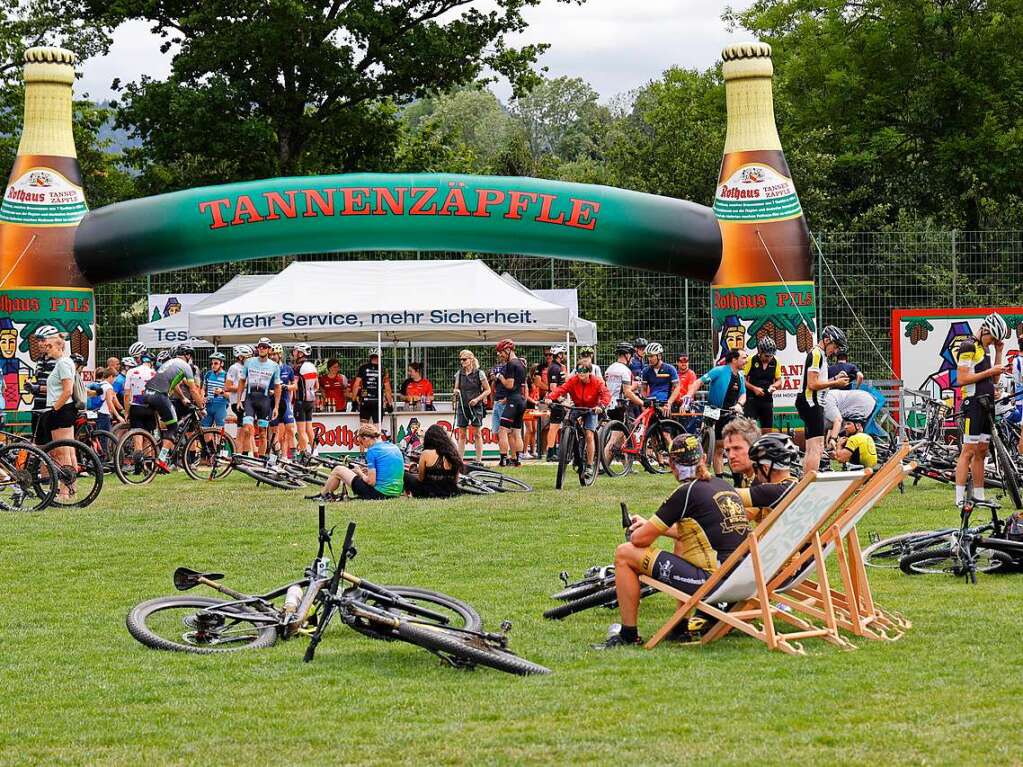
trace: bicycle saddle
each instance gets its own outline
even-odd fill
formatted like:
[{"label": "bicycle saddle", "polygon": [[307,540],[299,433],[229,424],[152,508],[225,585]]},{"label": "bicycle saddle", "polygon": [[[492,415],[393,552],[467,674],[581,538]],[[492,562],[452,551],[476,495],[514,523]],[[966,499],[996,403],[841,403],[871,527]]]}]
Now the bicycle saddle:
[{"label": "bicycle saddle", "polygon": [[173,578],[174,585],[177,590],[184,591],[188,590],[200,584],[200,578],[205,578],[209,580],[219,580],[226,576],[222,573],[211,573],[198,572],[184,567],[180,567],[175,570]]}]

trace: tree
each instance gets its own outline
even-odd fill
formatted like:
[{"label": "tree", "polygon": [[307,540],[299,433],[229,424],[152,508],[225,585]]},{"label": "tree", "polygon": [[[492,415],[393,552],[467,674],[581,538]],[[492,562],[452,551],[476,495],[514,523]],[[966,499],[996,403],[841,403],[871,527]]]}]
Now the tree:
[{"label": "tree", "polygon": [[558,77],[541,82],[513,101],[512,112],[521,122],[525,130],[531,152],[536,159],[549,154],[570,162],[592,155],[594,148],[594,135],[607,112],[597,104],[598,95],[589,84],[579,78]]},{"label": "tree", "polygon": [[819,199],[827,220],[861,227],[895,223],[906,215],[937,218],[947,227],[978,228],[1001,224],[1020,213],[1019,182],[1014,163],[1005,161],[1023,150],[1023,122],[1018,105],[1023,82],[1017,46],[1023,35],[1023,6],[1014,0],[758,0],[747,11],[725,15],[774,45],[779,114],[785,148],[810,135],[831,166]]},{"label": "tree", "polygon": [[[486,70],[508,78],[517,93],[537,81],[531,68],[546,45],[510,46],[505,38],[526,28],[523,11],[543,0],[495,0],[483,11],[470,0],[404,0],[395,3],[366,0],[205,0],[201,4],[179,0],[91,0],[96,15],[111,22],[127,18],[148,19],[165,39],[164,50],[176,49],[167,81],[144,79],[125,86],[118,123],[138,131],[154,163],[172,165],[188,154],[208,159],[211,167],[227,169],[233,178],[320,171],[322,149],[333,146],[330,162],[346,170],[373,169],[392,156],[398,134],[383,127],[394,115],[380,104],[401,104],[480,79]],[[585,0],[556,0],[581,4]]]}]

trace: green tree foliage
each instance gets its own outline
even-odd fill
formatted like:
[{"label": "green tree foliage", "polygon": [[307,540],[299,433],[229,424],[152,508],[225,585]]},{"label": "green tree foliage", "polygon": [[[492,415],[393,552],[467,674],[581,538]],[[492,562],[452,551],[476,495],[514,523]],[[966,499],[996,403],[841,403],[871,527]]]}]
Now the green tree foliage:
[{"label": "green tree foliage", "polygon": [[[774,45],[779,115],[786,150],[810,151],[806,137],[811,139],[827,171],[800,185],[813,188],[817,222],[865,229],[894,223],[907,214],[919,218],[932,217],[947,227],[980,228],[1004,224],[1020,214],[1020,184],[1012,157],[1023,149],[1023,120],[1019,108],[1023,76],[1018,44],[1023,37],[1023,6],[1015,0],[758,0],[747,10],[727,17]],[[803,161],[791,163],[797,169],[813,167]]]},{"label": "green tree foliage", "polygon": [[[226,172],[219,180],[337,170],[387,169],[398,143],[393,110],[387,104],[401,104],[478,80],[488,71],[507,78],[518,92],[537,81],[532,67],[545,45],[509,46],[505,36],[525,29],[524,10],[543,0],[496,0],[483,9],[470,0],[406,0],[386,3],[367,0],[208,0],[198,3],[175,0],[91,0],[96,15],[112,22],[130,17],[150,20],[174,53],[170,78],[164,81],[143,78],[124,87],[120,124],[135,129],[145,142],[145,153],[134,158],[144,167],[157,165],[149,179],[175,186],[215,180],[209,176]],[[197,170],[205,161],[210,169],[198,178],[186,179],[179,166],[185,156],[193,158],[189,170]]]}]

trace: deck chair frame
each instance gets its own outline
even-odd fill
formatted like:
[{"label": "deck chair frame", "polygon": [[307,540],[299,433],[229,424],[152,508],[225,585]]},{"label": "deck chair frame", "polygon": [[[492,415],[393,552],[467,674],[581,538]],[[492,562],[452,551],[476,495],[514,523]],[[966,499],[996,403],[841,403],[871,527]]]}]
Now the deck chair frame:
[{"label": "deck chair frame", "polygon": [[[649,650],[657,645],[690,613],[696,610],[716,619],[729,630],[736,629],[764,642],[769,648],[792,654],[805,654],[800,639],[819,638],[847,648],[849,643],[840,636],[835,620],[823,627],[816,627],[786,609],[779,608],[769,599],[768,584],[774,578],[775,572],[765,573],[761,559],[760,543],[789,508],[817,478],[816,472],[810,471],[800,481],[711,576],[706,582],[690,595],[642,574],[639,581],[677,599],[681,603],[673,614],[645,645]],[[755,593],[751,598],[735,605],[729,611],[721,610],[715,603],[708,601],[748,556],[752,565]],[[861,485],[867,475],[861,473],[851,481],[838,498],[831,503],[808,534],[803,536],[788,552],[782,565],[809,545],[819,559],[819,569],[826,576],[823,566],[823,550],[819,535],[821,521],[829,519]],[[775,620],[794,626],[796,631],[779,631]]]}]

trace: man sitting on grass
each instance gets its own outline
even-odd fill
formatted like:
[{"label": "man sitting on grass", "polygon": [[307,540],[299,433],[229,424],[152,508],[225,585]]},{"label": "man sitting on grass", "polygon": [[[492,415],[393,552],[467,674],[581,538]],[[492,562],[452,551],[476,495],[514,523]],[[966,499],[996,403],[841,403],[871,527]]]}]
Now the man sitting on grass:
[{"label": "man sitting on grass", "polygon": [[374,423],[363,423],[356,432],[355,442],[365,453],[366,466],[339,466],[334,468],[324,486],[322,494],[310,496],[311,500],[329,501],[338,499],[333,493],[344,483],[355,497],[368,500],[384,500],[401,496],[404,489],[404,459],[397,445],[382,440],[380,431]]},{"label": "man sitting on grass", "polygon": [[[638,634],[637,622],[641,586],[639,576],[645,574],[688,594],[694,593],[710,576],[744,541],[751,528],[741,498],[730,484],[710,473],[698,437],[684,433],[673,440],[669,454],[671,469],[680,485],[649,520],[637,515],[632,516],[629,531],[630,540],[618,546],[615,553],[615,585],[622,623],[619,631],[613,627],[606,641],[594,647],[601,650],[643,643]],[[653,548],[653,544],[661,535],[675,540],[674,553]]]}]

